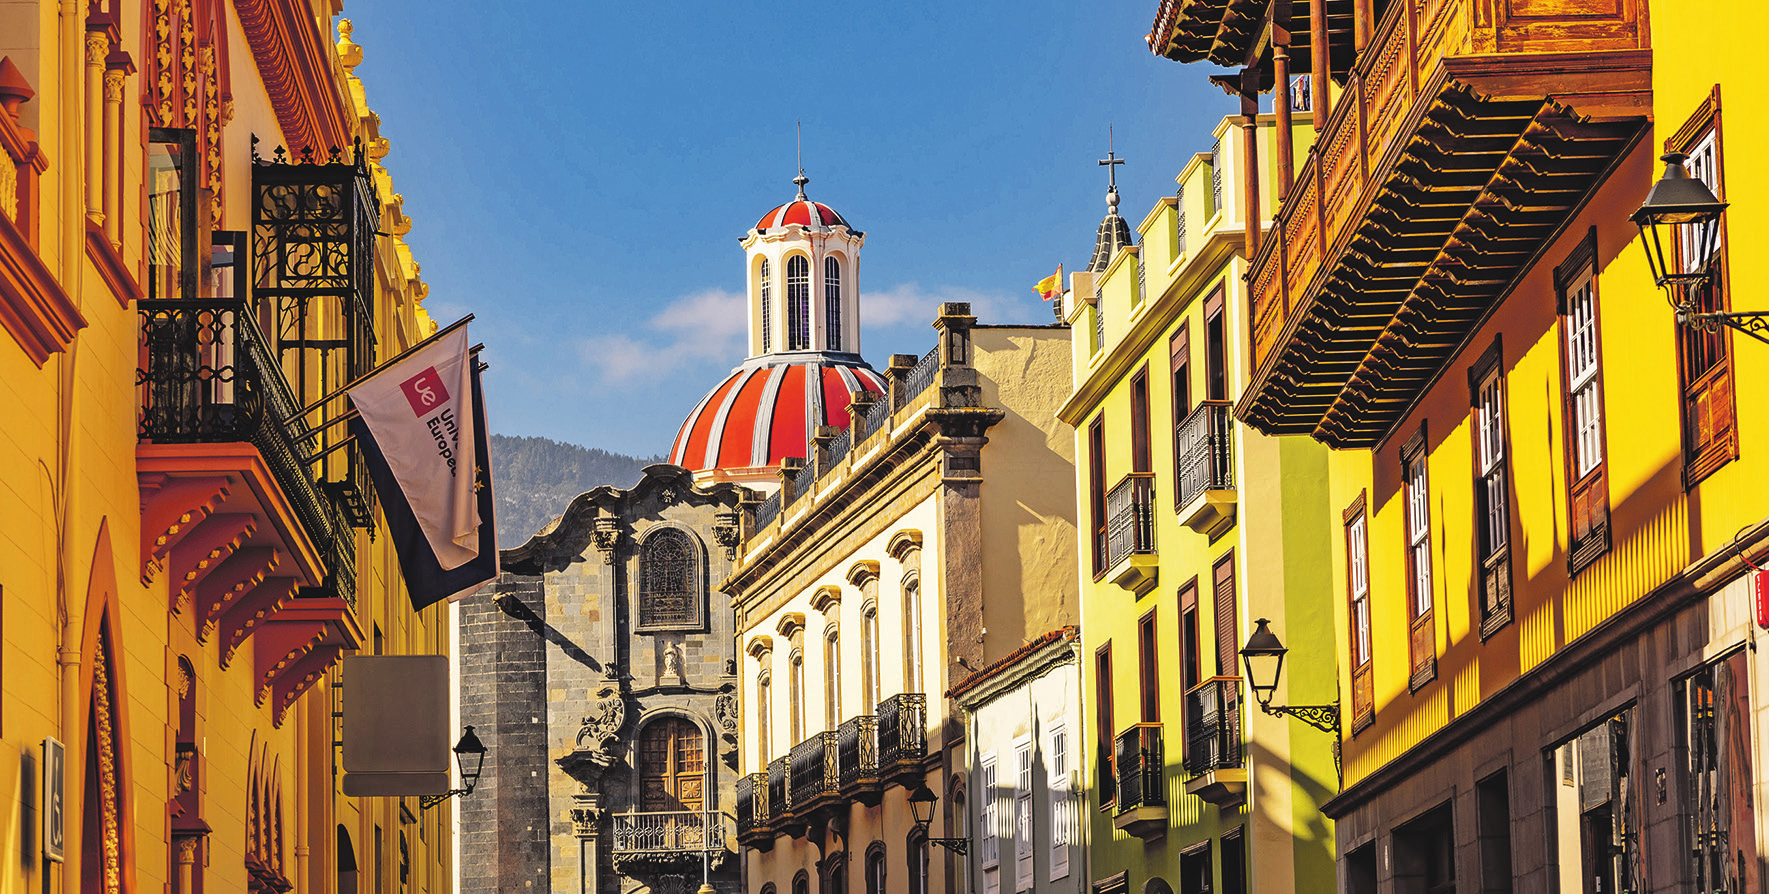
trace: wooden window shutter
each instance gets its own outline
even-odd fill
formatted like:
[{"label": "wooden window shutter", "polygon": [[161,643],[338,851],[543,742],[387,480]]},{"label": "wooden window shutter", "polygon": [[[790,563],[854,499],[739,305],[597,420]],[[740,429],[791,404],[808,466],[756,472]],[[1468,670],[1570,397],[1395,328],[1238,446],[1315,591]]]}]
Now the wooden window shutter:
[{"label": "wooden window shutter", "polygon": [[1214,568],[1214,593],[1215,627],[1217,651],[1217,675],[1237,676],[1239,645],[1235,586],[1234,555],[1232,551],[1219,559]]}]

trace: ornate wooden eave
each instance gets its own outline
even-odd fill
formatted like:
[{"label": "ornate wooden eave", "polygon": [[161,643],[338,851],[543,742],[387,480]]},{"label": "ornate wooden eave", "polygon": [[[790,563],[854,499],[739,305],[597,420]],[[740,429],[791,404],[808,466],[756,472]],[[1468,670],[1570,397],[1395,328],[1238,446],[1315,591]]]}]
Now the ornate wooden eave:
[{"label": "ornate wooden eave", "polygon": [[[1644,131],[1643,116],[1593,122],[1552,99],[1496,99],[1450,77],[1446,79],[1384,170],[1371,171],[1368,207],[1338,250],[1312,271],[1311,285],[1286,309],[1284,330],[1270,345],[1236,415],[1268,434],[1309,434],[1334,447],[1369,447],[1381,441],[1484,317]],[[1295,245],[1311,249],[1308,232]],[[1264,258],[1267,269],[1287,265]]]},{"label": "ornate wooden eave", "polygon": [[[1287,13],[1273,14],[1278,5],[1269,0],[1162,0],[1146,42],[1154,54],[1182,63],[1206,61],[1229,69],[1258,64],[1262,90],[1270,89],[1275,81],[1268,26],[1275,25],[1288,31],[1292,75],[1312,72],[1312,37],[1309,0],[1289,0]],[[1355,53],[1354,30],[1355,0],[1325,0],[1330,68],[1341,76],[1350,69]]]},{"label": "ornate wooden eave", "polygon": [[335,52],[306,3],[282,3],[271,0],[237,0],[234,4],[263,82],[275,110],[287,145],[312,147],[318,149],[349,147],[353,133],[345,99],[339,87],[339,69],[334,69]]},{"label": "ornate wooden eave", "polygon": [[360,647],[366,639],[348,603],[338,597],[323,595],[297,596],[289,600],[285,607],[264,623],[252,637],[257,704],[271,707],[274,725],[281,725],[289,707],[319,680],[330,667],[340,659],[344,651]]}]

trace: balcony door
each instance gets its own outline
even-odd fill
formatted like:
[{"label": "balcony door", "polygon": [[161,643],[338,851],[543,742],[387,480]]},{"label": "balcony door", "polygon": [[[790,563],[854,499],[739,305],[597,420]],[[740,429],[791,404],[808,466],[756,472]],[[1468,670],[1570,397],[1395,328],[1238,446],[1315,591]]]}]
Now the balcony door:
[{"label": "balcony door", "polygon": [[683,718],[663,718],[648,725],[641,736],[639,773],[642,810],[647,812],[670,811],[700,812],[704,806],[706,767],[703,735],[698,726]]}]

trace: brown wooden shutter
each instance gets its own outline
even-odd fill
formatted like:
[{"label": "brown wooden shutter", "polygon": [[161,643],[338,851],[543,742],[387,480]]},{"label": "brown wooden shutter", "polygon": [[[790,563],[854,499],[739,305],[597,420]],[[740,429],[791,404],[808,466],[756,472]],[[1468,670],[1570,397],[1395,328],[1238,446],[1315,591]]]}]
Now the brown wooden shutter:
[{"label": "brown wooden shutter", "polygon": [[1132,382],[1132,412],[1131,427],[1132,449],[1132,471],[1142,473],[1151,472],[1151,451],[1149,417],[1150,412],[1148,371],[1146,365],[1135,377]]},{"label": "brown wooden shutter", "polygon": [[1234,556],[1232,550],[1217,562],[1214,569],[1214,597],[1217,655],[1217,675],[1237,676],[1239,645],[1235,585]]}]

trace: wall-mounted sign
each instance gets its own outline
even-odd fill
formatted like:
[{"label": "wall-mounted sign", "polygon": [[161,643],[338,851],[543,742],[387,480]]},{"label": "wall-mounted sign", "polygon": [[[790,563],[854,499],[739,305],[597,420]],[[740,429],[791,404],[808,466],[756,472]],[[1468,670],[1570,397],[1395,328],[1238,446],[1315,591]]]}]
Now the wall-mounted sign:
[{"label": "wall-mounted sign", "polygon": [[53,738],[45,738],[43,742],[42,777],[42,848],[44,859],[58,863],[65,861],[65,751],[62,743]]}]

